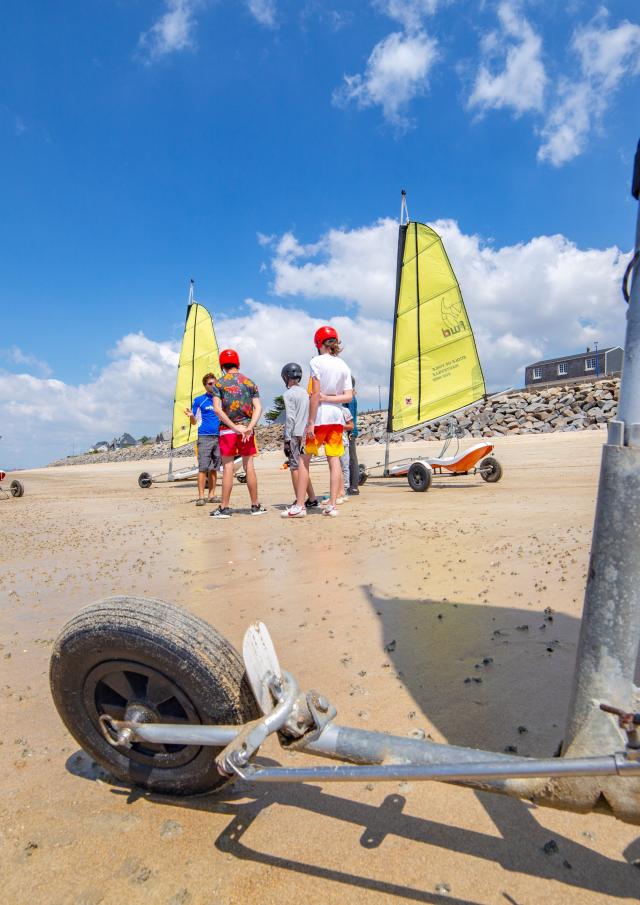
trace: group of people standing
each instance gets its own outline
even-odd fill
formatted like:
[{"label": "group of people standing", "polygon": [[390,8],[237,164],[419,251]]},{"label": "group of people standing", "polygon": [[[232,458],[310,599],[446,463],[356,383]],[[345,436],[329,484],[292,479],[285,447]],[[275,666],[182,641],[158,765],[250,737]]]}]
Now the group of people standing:
[{"label": "group of people standing", "polygon": [[[357,409],[355,382],[347,365],[340,357],[341,347],[337,331],[328,325],[316,330],[314,338],[317,354],[311,359],[309,387],[306,391],[301,385],[302,367],[294,362],[285,365],[280,373],[287,388],[283,395],[285,410],[284,446],[296,499],[282,514],[282,518],[303,518],[309,509],[320,508],[325,516],[338,516],[338,505],[349,496],[358,494],[359,469],[356,455]],[[226,349],[220,355],[221,377],[206,373],[203,379],[204,393],[194,399],[192,409],[184,409],[194,426],[198,421],[198,507],[213,502],[218,470],[222,463],[222,495],[220,505],[210,513],[213,518],[226,519],[233,515],[230,505],[235,459],[241,456],[251,503],[251,515],[264,514],[267,510],[259,501],[257,479],[253,459],[257,453],[254,431],[262,412],[258,386],[240,371],[240,360],[236,350]],[[318,454],[323,446],[329,466],[330,490],[326,498],[320,501],[314,491],[309,472],[311,457]],[[344,443],[345,432],[349,441]]]}]

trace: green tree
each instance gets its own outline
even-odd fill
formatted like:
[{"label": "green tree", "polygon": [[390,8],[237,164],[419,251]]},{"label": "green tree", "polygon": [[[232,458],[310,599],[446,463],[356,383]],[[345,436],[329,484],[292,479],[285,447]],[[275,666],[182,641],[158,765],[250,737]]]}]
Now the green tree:
[{"label": "green tree", "polygon": [[284,400],[282,394],[274,398],[272,410],[268,411],[265,415],[266,420],[269,422],[274,422],[284,410],[285,408]]}]

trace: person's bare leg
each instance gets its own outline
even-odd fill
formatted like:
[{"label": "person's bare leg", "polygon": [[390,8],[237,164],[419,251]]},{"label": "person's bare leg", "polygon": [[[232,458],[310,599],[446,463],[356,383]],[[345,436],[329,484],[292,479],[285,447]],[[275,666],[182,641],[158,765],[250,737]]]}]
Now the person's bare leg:
[{"label": "person's bare leg", "polygon": [[204,499],[205,486],[207,477],[207,473],[198,471],[198,499]]},{"label": "person's bare leg", "polygon": [[258,484],[254,464],[253,457],[242,457],[243,467],[247,478],[246,482],[250,497],[251,505],[256,505],[258,502]]},{"label": "person's bare leg", "polygon": [[223,465],[222,488],[221,508],[226,509],[229,505],[233,485],[234,471],[234,456],[229,457],[225,456],[222,459]]},{"label": "person's bare leg", "polygon": [[298,479],[296,503],[299,507],[304,507],[305,497],[308,485],[310,487],[309,466],[311,456],[303,453],[300,457],[298,472]]},{"label": "person's bare leg", "polygon": [[340,459],[338,456],[329,456],[328,460],[330,475],[330,505],[335,507],[342,479],[342,471]]},{"label": "person's bare leg", "polygon": [[317,497],[311,481],[310,476],[307,483],[307,495],[308,499],[312,501],[317,499]]},{"label": "person's bare leg", "polygon": [[297,500],[298,488],[298,477],[299,473],[298,469],[290,469],[291,480],[293,486],[294,496]]},{"label": "person's bare leg", "polygon": [[210,470],[208,473],[208,502],[213,502],[213,498],[215,494],[217,479],[217,472],[214,470]]}]

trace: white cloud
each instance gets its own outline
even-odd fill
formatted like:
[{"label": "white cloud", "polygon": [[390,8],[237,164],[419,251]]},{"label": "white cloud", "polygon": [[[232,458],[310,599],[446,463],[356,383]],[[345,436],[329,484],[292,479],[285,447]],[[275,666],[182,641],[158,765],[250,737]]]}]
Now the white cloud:
[{"label": "white cloud", "polygon": [[381,12],[398,22],[408,31],[416,31],[421,29],[424,18],[434,13],[439,5],[439,0],[374,0],[374,6]]},{"label": "white cloud", "polygon": [[[146,434],[151,436],[170,425],[179,345],[170,341],[156,342],[139,333],[123,337],[110,354],[111,360],[93,381],[74,386],[56,379],[41,379],[30,373],[15,374],[0,370],[0,411],[2,463],[4,468],[44,464],[58,457],[86,449],[99,440],[107,440],[126,431],[137,437]],[[221,347],[234,347],[240,352],[242,368],[258,382],[265,409],[282,391],[281,368],[286,361],[297,360],[305,367],[315,352],[312,340],[315,329],[326,321],[311,317],[306,311],[248,300],[242,314],[232,317],[216,317],[216,331]],[[391,332],[389,322],[365,316],[353,318],[342,316],[331,319],[343,340],[346,358],[356,375],[361,398],[377,399],[377,385],[387,379]]]},{"label": "white cloud", "polygon": [[21,366],[26,366],[34,370],[41,376],[48,377],[51,373],[51,369],[47,363],[28,353],[23,352],[19,347],[14,345],[8,348],[0,349],[0,361],[4,361],[12,365]]},{"label": "white cloud", "polygon": [[251,13],[260,24],[270,27],[273,27],[276,23],[276,5],[275,0],[247,0],[247,5]]},{"label": "white cloud", "polygon": [[288,361],[298,361],[307,371],[307,364],[315,352],[313,338],[316,328],[328,322],[337,329],[344,347],[344,357],[357,379],[360,398],[372,402],[378,398],[377,386],[387,382],[390,357],[391,325],[389,321],[363,314],[353,317],[342,315],[329,320],[313,317],[301,307],[294,308],[248,300],[245,311],[240,316],[216,318],[216,332],[222,343],[238,350],[241,360],[241,368],[258,383],[265,408],[275,396],[282,392],[283,386],[280,376],[281,367]]},{"label": "white cloud", "polygon": [[[432,225],[442,237],[459,280],[476,334],[488,383],[496,387],[522,383],[524,365],[540,357],[577,350],[598,340],[602,346],[621,343],[624,335],[624,310],[620,294],[620,282],[626,261],[617,247],[583,250],[561,235],[535,237],[528,242],[496,249],[476,235],[465,235],[454,220],[441,220]],[[334,229],[326,233],[318,242],[304,246],[290,232],[275,243],[272,264],[275,293],[310,299],[337,299],[356,306],[361,316],[388,320],[392,315],[395,284],[397,222],[386,219],[356,230]]]},{"label": "white cloud", "polygon": [[400,24],[404,31],[391,33],[375,45],[368,59],[364,74],[345,75],[343,84],[333,92],[333,103],[338,106],[346,106],[353,101],[361,108],[380,106],[386,119],[398,128],[405,129],[410,125],[407,115],[407,108],[413,99],[426,93],[430,71],[439,57],[437,41],[426,33],[423,27],[424,19],[436,11],[441,0],[372,0],[374,8]]},{"label": "white cloud", "polygon": [[168,54],[192,48],[194,44],[194,34],[196,22],[194,12],[200,0],[166,0],[166,11],[150,28],[140,36],[139,47],[148,62],[154,61]]},{"label": "white cloud", "polygon": [[627,74],[636,75],[640,73],[640,25],[631,23],[626,20],[615,28],[607,29],[605,25],[608,16],[601,14],[590,25],[575,32],[572,45],[580,56],[582,69],[587,78],[601,82],[603,89],[609,91],[616,89],[623,77]]},{"label": "white cloud", "polygon": [[0,422],[2,426],[2,461],[17,465],[43,464],[57,456],[69,453],[75,441],[76,450],[86,448],[99,439],[110,439],[126,430],[139,437],[142,433],[154,434],[170,422],[178,352],[176,344],[169,342],[155,342],[140,334],[129,334],[119,341],[111,354],[112,359],[94,381],[74,386],[52,378],[42,379],[30,373],[10,373],[0,370]]},{"label": "white cloud", "polygon": [[409,103],[416,97],[425,93],[428,87],[428,76],[438,57],[437,42],[423,31],[413,33],[393,32],[375,46],[368,60],[364,75],[346,75],[342,86],[334,92],[333,99],[335,104],[343,106],[354,101],[359,107],[381,106],[386,119],[397,126],[406,127],[408,123],[406,112]]},{"label": "white cloud", "polygon": [[564,77],[559,81],[556,101],[550,111],[542,131],[543,142],[538,153],[538,159],[559,166],[573,159],[585,150],[592,128],[599,128],[604,114],[623,78],[640,75],[640,25],[624,21],[615,28],[607,28],[608,14],[603,9],[590,24],[574,32],[571,47],[579,59],[580,77],[573,81]]},{"label": "white cloud", "polygon": [[[502,2],[497,10],[501,27],[500,32],[491,32],[484,36],[482,43],[483,61],[479,68],[473,89],[468,101],[468,107],[483,110],[510,107],[518,115],[531,110],[540,111],[543,107],[547,77],[542,59],[542,41],[525,17],[519,14],[517,3]],[[498,58],[502,66],[501,71],[492,70],[491,65]]]},{"label": "white cloud", "polygon": [[349,305],[357,305],[369,315],[389,317],[389,298],[393,288],[396,258],[397,225],[392,220],[384,219],[371,226],[353,230],[331,229],[315,244],[302,246],[291,233],[284,234],[276,245],[272,265],[274,273],[274,292],[281,296],[298,295],[308,299],[327,298],[339,298]]},{"label": "white cloud", "polygon": [[[169,54],[192,49],[195,45],[195,33],[197,22],[195,16],[197,9],[205,4],[208,0],[165,0],[165,11],[149,29],[140,35],[138,46],[142,56],[149,64]],[[251,14],[260,24],[270,27],[276,26],[276,0],[245,0],[246,5]]]},{"label": "white cloud", "polygon": [[[617,247],[583,250],[561,235],[535,237],[525,243],[495,248],[476,235],[465,234],[454,220],[440,220],[432,225],[443,239],[462,288],[489,388],[498,389],[523,383],[523,366],[542,357],[575,351],[598,340],[602,347],[622,343],[626,310],[620,295],[620,281],[627,260]],[[332,229],[313,244],[303,245],[291,232],[271,242],[274,289],[281,297],[296,296],[295,307],[249,300],[241,313],[233,317],[215,315],[216,330],[221,346],[238,348],[244,370],[257,381],[266,407],[281,390],[280,369],[285,361],[298,361],[305,367],[313,353],[312,336],[323,320],[305,311],[305,300],[332,299],[332,311],[345,301],[354,309],[331,319],[344,342],[344,355],[358,380],[360,402],[377,405],[378,385],[387,386],[395,283],[397,222],[386,218],[361,229]],[[93,380],[77,385],[34,375],[35,361],[19,350],[11,351],[14,364],[28,366],[27,374],[0,370],[0,410],[2,466],[40,464],[71,451],[73,440],[77,450],[124,432],[153,435],[170,423],[178,350],[176,342],[155,342],[140,333],[124,336],[110,354],[110,361]]]}]

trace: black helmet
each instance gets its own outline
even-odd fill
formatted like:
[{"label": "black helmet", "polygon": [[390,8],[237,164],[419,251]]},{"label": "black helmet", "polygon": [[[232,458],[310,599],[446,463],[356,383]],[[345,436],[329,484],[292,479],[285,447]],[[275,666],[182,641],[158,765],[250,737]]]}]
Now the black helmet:
[{"label": "black helmet", "polygon": [[302,369],[300,365],[296,363],[290,362],[283,367],[281,371],[281,376],[285,384],[288,384],[289,380],[302,380]]}]

